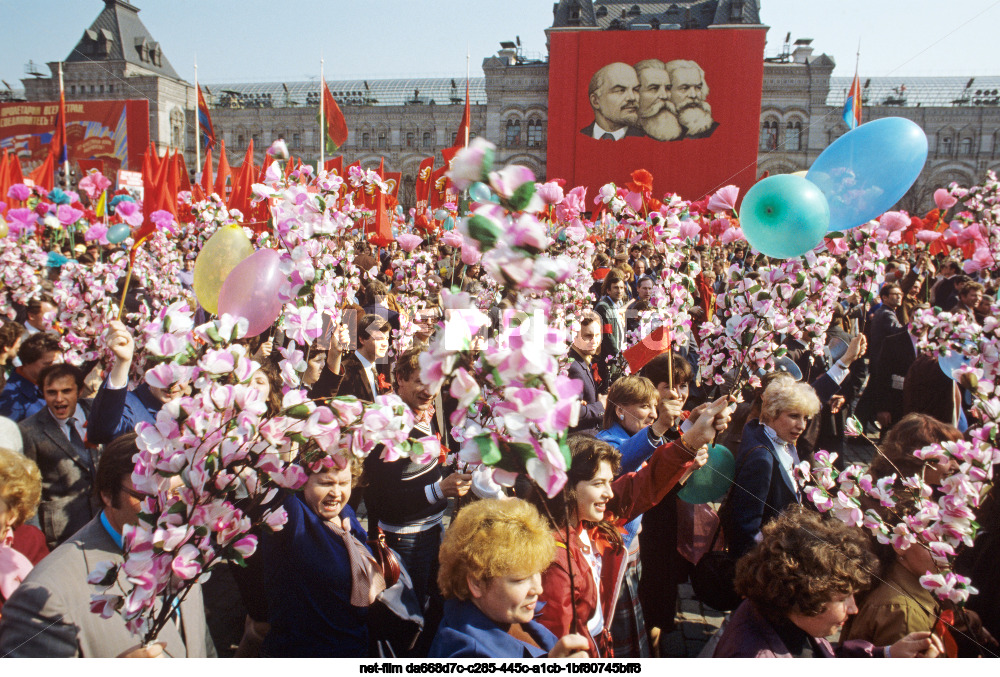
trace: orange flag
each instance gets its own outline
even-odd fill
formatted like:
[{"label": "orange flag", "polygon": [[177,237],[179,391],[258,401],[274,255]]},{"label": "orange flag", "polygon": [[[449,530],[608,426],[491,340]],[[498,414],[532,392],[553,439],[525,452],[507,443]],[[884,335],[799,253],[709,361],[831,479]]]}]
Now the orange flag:
[{"label": "orange flag", "polygon": [[239,209],[247,218],[249,215],[249,206],[251,190],[255,169],[253,161],[253,140],[251,139],[237,177],[234,181],[228,204],[228,209]]},{"label": "orange flag", "polygon": [[49,191],[53,190],[54,186],[54,159],[51,150],[41,165],[34,169],[29,175],[35,185]]}]

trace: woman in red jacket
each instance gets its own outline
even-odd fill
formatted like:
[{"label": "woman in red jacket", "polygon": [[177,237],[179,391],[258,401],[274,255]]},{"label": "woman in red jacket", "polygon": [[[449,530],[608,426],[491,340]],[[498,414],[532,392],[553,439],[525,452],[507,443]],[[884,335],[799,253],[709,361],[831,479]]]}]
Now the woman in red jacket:
[{"label": "woman in red jacket", "polygon": [[23,523],[35,514],[41,495],[41,475],[35,463],[22,455],[0,447],[0,615],[3,604],[37,563],[49,553],[43,533],[36,527]]},{"label": "woman in red jacket", "polygon": [[610,628],[626,564],[626,554],[620,533],[626,523],[658,503],[688,471],[703,465],[707,459],[706,448],[718,430],[725,428],[729,418],[726,399],[721,398],[706,409],[679,441],[659,446],[640,471],[615,477],[620,459],[619,452],[606,443],[588,436],[573,437],[570,441],[572,461],[564,491],[550,499],[535,490],[532,499],[554,524],[557,546],[556,559],[543,574],[542,608],[538,621],[558,637],[577,632],[591,639],[591,657],[610,657],[612,644]]}]

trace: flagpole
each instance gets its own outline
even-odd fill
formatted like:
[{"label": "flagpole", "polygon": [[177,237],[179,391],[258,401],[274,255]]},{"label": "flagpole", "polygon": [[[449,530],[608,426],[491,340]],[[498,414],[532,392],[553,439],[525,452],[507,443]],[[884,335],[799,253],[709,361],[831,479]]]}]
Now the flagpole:
[{"label": "flagpole", "polygon": [[196,172],[200,170],[201,166],[200,143],[200,91],[198,81],[198,69],[196,56],[195,55],[194,70],[194,76],[196,92],[195,93],[195,125],[196,133],[195,138],[196,160]]},{"label": "flagpole", "polygon": [[63,148],[61,151],[64,155],[65,159],[63,163],[63,168],[66,182],[65,186],[68,191],[70,188],[70,179],[68,155],[68,137],[66,133],[66,125],[64,99],[63,68],[63,62],[59,62],[59,79],[60,101],[64,113],[61,122],[63,128],[62,133]]},{"label": "flagpole", "polygon": [[[470,106],[468,99],[469,94],[470,72],[470,49],[467,42],[467,96],[466,105]],[[471,113],[464,133],[464,147],[468,147],[469,143],[470,130],[471,126]]]},{"label": "flagpole", "polygon": [[317,175],[322,171],[325,165],[325,128],[324,105],[324,89],[325,85],[324,74],[324,60],[321,55],[320,91],[320,165],[317,169]]}]

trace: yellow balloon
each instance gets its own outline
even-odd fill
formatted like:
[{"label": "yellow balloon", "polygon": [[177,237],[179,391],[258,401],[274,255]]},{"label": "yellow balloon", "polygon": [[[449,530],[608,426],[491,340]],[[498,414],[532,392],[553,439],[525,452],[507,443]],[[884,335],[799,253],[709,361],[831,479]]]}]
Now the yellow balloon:
[{"label": "yellow balloon", "polygon": [[9,228],[6,222],[0,217],[0,238],[3,238],[7,236],[9,231]]},{"label": "yellow balloon", "polygon": [[255,252],[253,246],[240,225],[232,224],[222,227],[210,238],[198,255],[193,272],[193,287],[198,300],[202,307],[212,314],[217,314],[219,294],[226,278],[235,266]]},{"label": "yellow balloon", "polygon": [[790,174],[793,176],[797,176],[805,178],[808,173],[808,170],[803,170],[799,171],[793,172]]}]

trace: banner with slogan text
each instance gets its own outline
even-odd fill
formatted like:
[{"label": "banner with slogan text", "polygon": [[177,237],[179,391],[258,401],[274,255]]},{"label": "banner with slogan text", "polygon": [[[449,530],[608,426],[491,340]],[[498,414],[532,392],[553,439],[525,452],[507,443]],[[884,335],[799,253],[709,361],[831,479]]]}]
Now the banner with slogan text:
[{"label": "banner with slogan text", "polygon": [[565,178],[568,186],[587,185],[591,199],[599,187],[609,182],[625,186],[632,171],[641,168],[652,172],[656,197],[668,191],[694,201],[729,183],[739,185],[743,195],[755,181],[763,73],[764,27],[738,29],[557,32],[550,33],[547,176]]},{"label": "banner with slogan text", "polygon": [[[142,156],[149,142],[149,108],[146,100],[129,100],[125,101],[70,101],[66,102],[67,132],[70,164],[74,164],[80,160],[99,160],[103,162],[103,173],[111,177],[120,169],[139,171],[142,167]],[[48,153],[58,110],[58,102],[18,102],[0,104],[0,148],[16,152],[26,167],[41,163]]]}]

